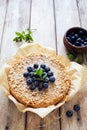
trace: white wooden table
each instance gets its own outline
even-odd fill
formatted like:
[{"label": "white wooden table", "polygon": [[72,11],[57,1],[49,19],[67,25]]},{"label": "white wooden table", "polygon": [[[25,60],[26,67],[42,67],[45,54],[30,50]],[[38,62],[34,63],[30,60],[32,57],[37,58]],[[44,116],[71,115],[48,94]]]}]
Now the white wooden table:
[{"label": "white wooden table", "polygon": [[[13,55],[14,55],[19,46],[13,42],[13,40],[16,31],[21,31],[27,28],[36,29],[36,30],[33,34],[34,41],[46,46],[54,48],[57,52],[57,53],[62,55],[66,55],[66,51],[64,46],[63,43],[63,36],[66,30],[71,27],[74,26],[81,26],[87,29],[87,0],[0,0],[0,65],[1,65],[9,58]],[[14,104],[10,101],[7,98],[2,90],[0,90],[0,130],[87,130],[87,90],[82,91],[69,102],[63,106],[59,109],[53,112],[46,117],[42,120],[41,118],[34,114],[30,112],[28,112],[24,114],[18,111]],[[79,103],[81,107],[81,109],[79,113],[74,113],[73,117],[71,118],[67,118],[65,114],[67,110],[72,109],[73,109],[73,105]],[[53,119],[54,115],[57,117],[61,115],[64,110],[64,114],[60,120],[56,119]],[[44,127],[43,128],[43,124],[48,122],[52,122]],[[78,121],[77,119],[79,116],[80,120]]]}]

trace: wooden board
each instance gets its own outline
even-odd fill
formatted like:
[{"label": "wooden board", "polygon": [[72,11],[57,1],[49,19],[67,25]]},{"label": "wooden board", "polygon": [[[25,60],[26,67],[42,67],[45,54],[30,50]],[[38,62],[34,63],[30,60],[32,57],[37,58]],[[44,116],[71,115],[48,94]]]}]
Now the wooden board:
[{"label": "wooden board", "polygon": [[[23,1],[21,0],[16,1],[14,0],[9,0],[7,4],[8,4],[6,18],[4,28],[3,38],[2,40],[1,57],[1,62],[5,61],[6,60],[12,56],[17,50],[19,46],[15,43],[13,41],[14,35],[15,37],[15,32],[18,31],[22,31],[22,29],[25,29],[29,27],[29,23],[30,11],[29,12],[30,8],[30,1],[28,0]],[[5,117],[7,118],[7,123],[6,128],[9,128],[9,130],[25,130],[25,114],[24,114],[20,112],[19,111],[15,106],[15,105],[12,104],[14,103],[9,102],[8,107],[9,109],[5,112],[9,115],[4,115],[9,117]],[[5,128],[4,129],[0,129],[0,130],[4,130]]]},{"label": "wooden board", "polygon": [[[81,18],[87,15],[86,14],[82,15],[82,17],[81,16],[81,14],[84,14],[80,12],[82,11],[83,9],[85,13],[85,10],[83,6],[84,5],[86,5],[86,1],[82,1],[80,0],[77,4],[75,0],[70,1],[72,0],[65,0],[64,4],[61,0],[59,5],[59,0],[56,0],[55,2],[56,8],[55,6],[56,10],[56,20],[57,32],[58,46],[58,50],[59,54],[64,55],[66,54],[66,51],[62,40],[66,30],[71,27],[76,26],[80,26],[82,22],[82,24],[86,23],[81,21],[85,21],[80,19],[85,19],[85,18]],[[77,94],[79,95],[77,95],[69,102],[64,105],[65,106],[61,108],[60,113],[64,113],[61,119],[61,129],[64,130],[74,130],[72,129],[81,130],[86,130],[87,128],[86,124],[85,124],[87,120],[86,121],[87,117],[86,119],[87,116],[85,117],[86,110],[85,109],[87,104],[86,99],[87,101],[87,95],[86,97],[87,91],[83,90],[84,91]],[[69,110],[73,110],[73,106],[76,104],[80,104],[81,108],[80,112],[76,113],[75,111],[72,118],[67,118],[66,115],[66,111]],[[63,8],[63,10],[61,10],[61,5]],[[63,15],[58,15],[61,14]],[[79,121],[78,119],[79,117]],[[65,26],[62,26],[63,25]],[[86,105],[83,105],[84,104]]]},{"label": "wooden board", "polygon": [[[19,46],[13,42],[13,39],[15,35],[15,31],[21,31],[26,28],[36,29],[37,30],[33,32],[33,37],[35,42],[38,42],[43,45],[54,48],[57,52],[59,54],[66,56],[66,52],[65,48],[63,44],[63,37],[66,30],[71,27],[76,26],[81,26],[87,29],[87,13],[86,15],[87,9],[87,0],[64,0],[66,1],[58,0],[6,0],[0,0],[0,66],[8,59],[13,55],[14,55],[17,50]],[[87,88],[85,89],[84,89],[80,92],[69,102],[59,109],[56,110],[51,113],[43,119],[42,119],[37,115],[30,112],[28,112],[24,114],[20,112],[19,111],[11,101],[8,102],[8,100],[5,96],[1,89],[0,92],[0,130],[74,130],[72,129],[79,130],[86,130],[87,128],[87,108],[86,110],[87,104]],[[80,104],[81,110],[77,114],[75,111],[72,118],[67,118],[66,115],[66,111],[70,109],[71,110],[73,110],[73,105],[76,104]],[[60,117],[63,113],[62,119],[58,119],[60,114]],[[79,121],[77,120],[79,117]]]}]

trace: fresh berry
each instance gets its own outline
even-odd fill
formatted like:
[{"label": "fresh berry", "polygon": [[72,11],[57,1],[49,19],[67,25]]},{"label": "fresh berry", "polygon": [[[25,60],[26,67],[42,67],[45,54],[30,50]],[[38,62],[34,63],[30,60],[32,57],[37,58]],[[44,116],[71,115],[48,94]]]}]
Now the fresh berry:
[{"label": "fresh berry", "polygon": [[78,34],[76,34],[74,35],[76,39],[79,37]]},{"label": "fresh berry", "polygon": [[80,30],[79,32],[79,36],[80,34],[81,36],[84,35],[84,31],[82,30]]},{"label": "fresh berry", "polygon": [[73,111],[72,110],[68,110],[66,113],[67,117],[72,117],[73,115]]},{"label": "fresh berry", "polygon": [[45,83],[49,83],[49,78],[47,76],[45,79]]},{"label": "fresh berry", "polygon": [[37,80],[36,79],[35,77],[32,77],[32,80],[33,82]]},{"label": "fresh berry", "polygon": [[28,72],[32,72],[33,71],[33,67],[29,67],[31,66],[27,67]]},{"label": "fresh berry", "polygon": [[79,111],[80,109],[80,108],[79,104],[75,104],[77,105],[74,105],[73,109],[76,111]]},{"label": "fresh berry", "polygon": [[71,37],[72,42],[74,42],[76,40],[74,36]]},{"label": "fresh berry", "polygon": [[32,72],[30,72],[30,77],[34,77],[34,73]]},{"label": "fresh berry", "polygon": [[40,67],[44,69],[45,69],[46,65],[45,64],[41,64]]},{"label": "fresh berry", "polygon": [[47,74],[48,77],[53,76],[53,72],[49,71]]},{"label": "fresh berry", "polygon": [[38,89],[40,91],[44,90],[43,89],[43,86],[39,86]]},{"label": "fresh berry", "polygon": [[84,45],[87,45],[87,42],[85,40]]},{"label": "fresh berry", "polygon": [[55,82],[55,77],[51,76],[49,79],[50,82]]},{"label": "fresh berry", "polygon": [[38,64],[34,64],[34,68],[37,69],[39,65]]},{"label": "fresh berry", "polygon": [[44,89],[48,88],[48,83],[43,83],[42,85]]},{"label": "fresh berry", "polygon": [[33,90],[37,87],[35,85],[31,85],[29,88],[32,90]]},{"label": "fresh berry", "polygon": [[31,78],[26,81],[27,85],[33,84],[31,83],[33,82]]},{"label": "fresh berry", "polygon": [[45,67],[45,72],[46,72],[50,71],[50,67]]},{"label": "fresh berry", "polygon": [[71,41],[70,37],[67,37],[67,39],[70,43]]},{"label": "fresh berry", "polygon": [[28,72],[24,72],[23,75],[23,77],[27,78],[30,74]]},{"label": "fresh berry", "polygon": [[39,86],[39,82],[37,81],[35,81],[34,84],[36,87]]},{"label": "fresh berry", "polygon": [[78,41],[74,43],[74,45],[79,46],[81,46],[81,42],[80,44]]},{"label": "fresh berry", "polygon": [[81,38],[79,38],[78,37],[77,42],[81,43]]}]

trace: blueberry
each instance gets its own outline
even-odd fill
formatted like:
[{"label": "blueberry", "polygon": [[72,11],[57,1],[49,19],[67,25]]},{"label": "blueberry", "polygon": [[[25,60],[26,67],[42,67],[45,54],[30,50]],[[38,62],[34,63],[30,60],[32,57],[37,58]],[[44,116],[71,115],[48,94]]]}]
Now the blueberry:
[{"label": "blueberry", "polygon": [[45,71],[47,72],[50,71],[50,67],[45,67]]},{"label": "blueberry", "polygon": [[27,78],[27,77],[31,75],[27,72],[24,72],[23,75],[23,77]]},{"label": "blueberry", "polygon": [[27,85],[33,84],[31,83],[33,82],[31,78],[26,81]]},{"label": "blueberry", "polygon": [[81,38],[77,38],[77,42],[81,43]]},{"label": "blueberry", "polygon": [[79,111],[80,109],[80,108],[79,104],[75,104],[77,105],[74,105],[73,109],[76,111]]},{"label": "blueberry", "polygon": [[80,30],[79,32],[79,36],[80,34],[81,36],[84,35],[84,31],[82,30]]},{"label": "blueberry", "polygon": [[83,44],[86,45],[87,45],[87,42],[85,40]]},{"label": "blueberry", "polygon": [[39,86],[39,82],[37,81],[35,81],[34,84],[37,88]]},{"label": "blueberry", "polygon": [[79,37],[78,34],[76,34],[74,35],[76,39]]},{"label": "blueberry", "polygon": [[72,36],[71,39],[73,43],[76,39],[75,36]]},{"label": "blueberry", "polygon": [[55,82],[55,77],[51,76],[49,79],[50,82]]},{"label": "blueberry", "polygon": [[32,90],[33,90],[37,87],[35,85],[31,85],[29,88]]},{"label": "blueberry", "polygon": [[74,45],[77,46],[81,46],[81,43],[77,42],[75,42]]},{"label": "blueberry", "polygon": [[35,77],[32,77],[32,80],[33,82],[37,80],[36,79]]},{"label": "blueberry", "polygon": [[43,86],[39,86],[38,89],[40,91],[44,90],[43,89]]},{"label": "blueberry", "polygon": [[30,72],[30,77],[34,77],[34,73],[32,72]]},{"label": "blueberry", "polygon": [[67,117],[72,117],[73,115],[73,111],[72,110],[68,110],[66,113]]},{"label": "blueberry", "polygon": [[49,78],[47,78],[49,77],[45,78],[45,83],[49,83]]},{"label": "blueberry", "polygon": [[49,71],[47,74],[48,77],[53,76],[53,72]]},{"label": "blueberry", "polygon": [[40,67],[44,69],[45,69],[46,65],[45,64],[41,64]]},{"label": "blueberry", "polygon": [[44,89],[48,88],[48,83],[43,83],[42,85]]},{"label": "blueberry", "polygon": [[73,32],[71,33],[72,37],[75,33]]},{"label": "blueberry", "polygon": [[81,39],[81,43],[84,43],[84,41],[85,40]]},{"label": "blueberry", "polygon": [[87,38],[85,38],[85,41],[87,41]]},{"label": "blueberry", "polygon": [[34,64],[33,68],[34,67],[36,69],[37,69],[39,65],[38,64]]},{"label": "blueberry", "polygon": [[67,39],[70,43],[71,41],[70,37],[67,37]]},{"label": "blueberry", "polygon": [[27,67],[28,72],[32,72],[33,71],[33,67],[29,67],[31,66]]}]

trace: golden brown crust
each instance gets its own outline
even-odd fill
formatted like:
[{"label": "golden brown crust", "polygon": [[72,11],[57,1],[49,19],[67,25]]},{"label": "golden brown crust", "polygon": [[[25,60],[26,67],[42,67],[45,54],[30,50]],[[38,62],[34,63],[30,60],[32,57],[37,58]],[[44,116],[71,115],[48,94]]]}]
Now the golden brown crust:
[{"label": "golden brown crust", "polygon": [[[52,56],[52,57],[41,54],[35,54],[33,53],[24,58],[19,59],[10,69],[8,75],[8,80],[10,93],[21,103],[27,106],[33,107],[35,108],[44,107],[48,107],[50,105],[54,105],[61,101],[67,94],[71,86],[71,80],[69,74],[66,70],[65,67],[60,61],[58,57],[59,56]],[[44,63],[48,66],[52,68],[51,69],[54,73],[56,80],[53,84],[49,84],[49,85],[48,89],[41,91],[39,91],[36,89],[33,91],[30,90],[26,84],[25,78],[23,77],[23,73],[25,72],[28,65],[32,65],[38,62],[38,64]]]}]

